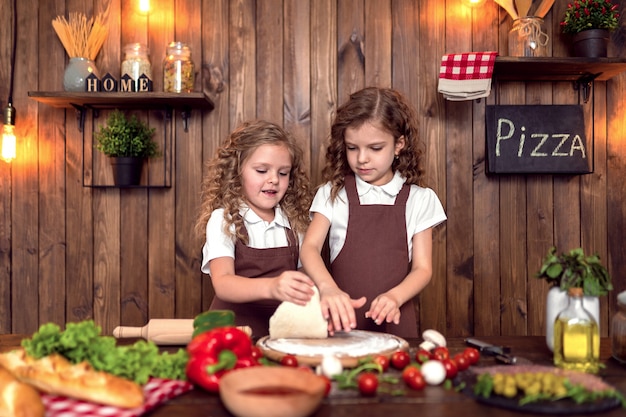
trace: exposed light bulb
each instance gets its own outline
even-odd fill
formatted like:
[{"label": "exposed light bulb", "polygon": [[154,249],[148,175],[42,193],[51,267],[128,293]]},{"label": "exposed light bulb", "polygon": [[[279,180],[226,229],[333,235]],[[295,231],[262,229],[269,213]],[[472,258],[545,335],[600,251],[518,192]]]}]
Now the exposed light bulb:
[{"label": "exposed light bulb", "polygon": [[16,158],[16,142],[14,121],[15,117],[15,109],[10,103],[4,112],[4,123],[2,135],[2,146],[0,156],[7,164]]},{"label": "exposed light bulb", "polygon": [[481,5],[486,1],[484,0],[464,0],[465,5],[473,8]]},{"label": "exposed light bulb", "polygon": [[139,12],[142,14],[148,14],[150,11],[150,0],[138,0],[139,4]]}]

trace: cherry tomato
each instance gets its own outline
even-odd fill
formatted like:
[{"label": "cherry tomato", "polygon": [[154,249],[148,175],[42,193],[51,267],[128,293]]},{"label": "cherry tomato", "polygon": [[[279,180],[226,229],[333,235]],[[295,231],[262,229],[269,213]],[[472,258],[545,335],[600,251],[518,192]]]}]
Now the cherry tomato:
[{"label": "cherry tomato", "polygon": [[425,388],[426,384],[425,380],[423,376],[419,370],[417,372],[410,374],[410,376],[403,380],[405,381],[405,382],[411,389],[416,390],[422,390]]},{"label": "cherry tomato", "polygon": [[458,370],[459,371],[463,371],[467,369],[470,365],[470,364],[468,360],[462,353],[457,353],[453,358],[453,359],[457,366]]},{"label": "cherry tomato", "polygon": [[463,352],[464,355],[468,360],[471,366],[478,362],[480,358],[480,354],[478,350],[472,347],[467,347]]},{"label": "cherry tomato", "polygon": [[293,367],[298,367],[298,361],[297,359],[294,355],[288,354],[281,358],[280,363],[282,366]]},{"label": "cherry tomato", "polygon": [[262,358],[263,357],[263,353],[261,349],[258,346],[254,345],[253,347],[252,345],[251,355],[253,359],[258,360]]},{"label": "cherry tomato", "polygon": [[361,395],[366,396],[372,396],[376,395],[378,387],[379,382],[378,378],[376,374],[371,372],[362,372],[358,377],[357,382],[359,391]]},{"label": "cherry tomato", "polygon": [[416,373],[421,373],[419,367],[416,365],[411,364],[403,369],[402,374],[402,378],[408,385],[408,380],[412,378]]},{"label": "cherry tomato", "polygon": [[431,359],[431,353],[428,351],[424,349],[419,349],[415,355],[415,359],[418,363],[422,364],[427,361]]},{"label": "cherry tomato", "polygon": [[380,365],[382,369],[383,372],[385,372],[389,369],[390,363],[390,358],[384,355],[378,355],[373,358],[373,362]]},{"label": "cherry tomato", "polygon": [[397,351],[392,354],[391,359],[391,361],[390,359],[391,364],[395,369],[402,370],[409,365],[409,364],[411,360],[410,355],[405,351]]},{"label": "cherry tomato", "polygon": [[458,368],[456,363],[451,359],[446,359],[442,361],[446,372],[446,378],[449,379],[453,379],[458,373]]},{"label": "cherry tomato", "polygon": [[446,347],[438,346],[433,349],[432,353],[432,357],[435,359],[442,361],[450,358],[450,355],[448,350]]}]

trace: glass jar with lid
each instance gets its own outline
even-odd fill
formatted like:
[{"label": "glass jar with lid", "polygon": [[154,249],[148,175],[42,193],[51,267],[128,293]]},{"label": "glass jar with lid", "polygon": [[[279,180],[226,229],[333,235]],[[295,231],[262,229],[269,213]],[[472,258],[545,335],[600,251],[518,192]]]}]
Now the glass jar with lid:
[{"label": "glass jar with lid", "polygon": [[143,73],[152,81],[152,74],[151,63],[149,57],[149,49],[146,45],[139,43],[131,43],[124,46],[124,59],[121,65],[121,76],[127,74],[136,82]]},{"label": "glass jar with lid", "polygon": [[539,57],[548,56],[548,46],[549,36],[545,30],[543,18],[532,16],[526,16],[514,20],[513,25],[509,32],[508,37],[509,56],[526,57]]},{"label": "glass jar with lid", "polygon": [[172,42],[167,46],[166,55],[163,65],[163,73],[164,77],[163,92],[192,92],[195,80],[194,67],[189,46],[181,42]]}]

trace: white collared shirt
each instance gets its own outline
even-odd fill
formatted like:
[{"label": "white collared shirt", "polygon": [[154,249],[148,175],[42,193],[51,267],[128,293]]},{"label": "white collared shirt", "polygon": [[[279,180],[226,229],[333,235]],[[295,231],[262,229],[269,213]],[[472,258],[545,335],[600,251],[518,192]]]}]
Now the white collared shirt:
[{"label": "white collared shirt", "polygon": [[[260,249],[289,246],[286,233],[286,229],[290,229],[290,223],[280,207],[276,207],[274,219],[270,222],[264,221],[252,210],[245,206],[239,210],[244,219],[244,224],[247,230],[249,238],[248,246],[254,248]],[[202,251],[203,255],[201,271],[210,275],[209,261],[216,258],[223,257],[230,257],[234,259],[235,249],[235,241],[223,232],[224,216],[224,209],[220,208],[213,211],[207,223],[206,232],[206,240]],[[232,225],[230,230],[234,231],[234,225]],[[300,236],[300,243],[301,243],[303,236]]]},{"label": "white collared shirt", "polygon": [[[409,252],[409,261],[412,257],[412,237],[418,233],[439,224],[447,219],[440,200],[432,189],[411,185],[406,207],[407,240]],[[331,262],[335,259],[345,243],[349,212],[346,190],[342,188],[334,202],[330,201],[331,184],[326,182],[317,192],[313,201],[310,211],[319,213],[325,216],[331,224],[329,235],[329,239]],[[397,171],[390,182],[381,186],[372,185],[355,176],[357,186],[357,190],[361,204],[366,205],[376,204],[393,205],[398,194],[404,184],[405,180]]]}]

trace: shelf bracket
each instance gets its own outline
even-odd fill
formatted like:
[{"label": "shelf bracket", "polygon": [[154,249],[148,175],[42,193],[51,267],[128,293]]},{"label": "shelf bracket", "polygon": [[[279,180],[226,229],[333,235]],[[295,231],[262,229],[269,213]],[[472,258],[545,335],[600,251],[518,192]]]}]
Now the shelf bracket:
[{"label": "shelf bracket", "polygon": [[188,122],[190,118],[191,114],[191,110],[187,107],[186,107],[181,110],[181,116],[183,120],[183,125],[185,133],[186,132],[188,132]]},{"label": "shelf bracket", "polygon": [[71,105],[75,108],[76,112],[76,117],[78,126],[78,130],[82,133],[84,129],[85,119],[85,115],[86,111],[84,106],[76,105],[78,104],[71,103]]},{"label": "shelf bracket", "polygon": [[594,74],[590,73],[586,73],[578,78],[574,83],[574,90],[582,90],[583,100],[584,103],[587,103],[590,97],[590,92],[593,81],[603,73],[598,73]]}]

